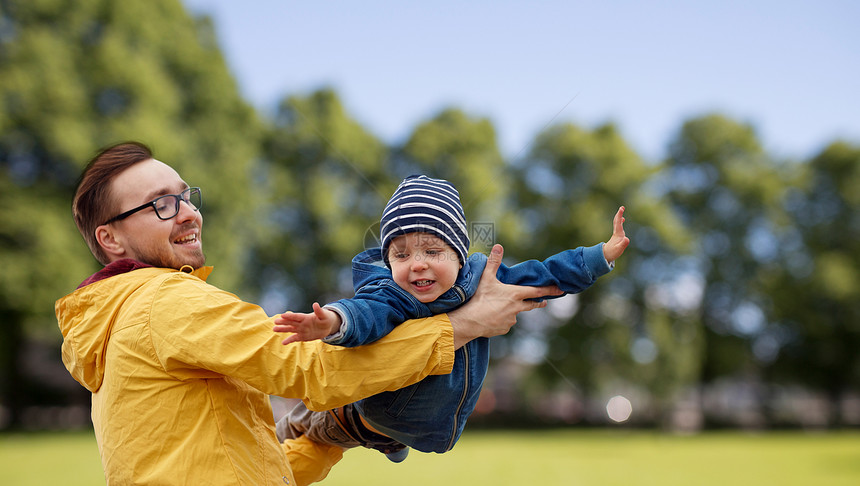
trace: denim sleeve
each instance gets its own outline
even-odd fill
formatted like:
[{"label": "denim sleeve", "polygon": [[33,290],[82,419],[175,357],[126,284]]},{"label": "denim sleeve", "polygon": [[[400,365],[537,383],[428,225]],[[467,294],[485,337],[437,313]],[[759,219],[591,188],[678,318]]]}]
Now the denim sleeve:
[{"label": "denim sleeve", "polygon": [[498,279],[503,283],[520,285],[537,286],[557,285],[564,293],[579,293],[591,286],[599,277],[610,272],[612,268],[607,262],[603,254],[603,243],[590,247],[581,247],[556,254],[542,261],[530,260],[508,267],[502,265],[497,274]]},{"label": "denim sleeve", "polygon": [[339,300],[326,305],[340,315],[345,324],[341,328],[342,336],[334,340],[326,339],[326,343],[348,347],[354,347],[374,342],[387,334],[397,326],[406,320],[427,317],[432,315],[426,306],[392,283],[389,285],[371,285],[363,287],[353,298]]},{"label": "denim sleeve", "polygon": [[339,300],[324,306],[338,313],[343,321],[340,333],[324,340],[326,343],[347,347],[353,347],[371,343],[386,335],[398,325],[407,320],[426,317],[433,315],[427,306],[396,285],[391,278],[390,270],[378,264],[381,254],[375,248],[357,256],[353,261],[353,276],[357,294],[352,298]]}]

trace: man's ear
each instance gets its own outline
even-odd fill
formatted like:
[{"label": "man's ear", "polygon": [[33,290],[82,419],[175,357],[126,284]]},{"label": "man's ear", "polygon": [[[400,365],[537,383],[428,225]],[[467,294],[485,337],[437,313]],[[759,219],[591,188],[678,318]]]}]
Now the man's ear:
[{"label": "man's ear", "polygon": [[109,225],[100,225],[95,230],[95,236],[97,241],[109,258],[112,257],[122,257],[127,253],[123,243],[123,239],[121,235],[118,235],[114,228]]}]

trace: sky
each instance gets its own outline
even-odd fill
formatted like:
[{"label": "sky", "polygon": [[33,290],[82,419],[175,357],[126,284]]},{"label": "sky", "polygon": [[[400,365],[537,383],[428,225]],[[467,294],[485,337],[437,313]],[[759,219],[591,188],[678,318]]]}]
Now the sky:
[{"label": "sky", "polygon": [[571,122],[590,129],[613,121],[627,141],[645,160],[659,161],[686,119],[717,112],[753,126],[767,152],[781,158],[808,159],[837,138],[860,144],[860,2],[852,0],[596,1],[392,1],[182,0],[189,12],[213,17],[219,43],[246,99],[264,113],[271,113],[284,95],[306,95],[324,86],[334,88],[352,117],[387,144],[401,144],[417,125],[449,107],[460,108],[473,117],[487,117],[494,124],[502,153],[512,161],[527,151],[536,134],[552,123]]}]

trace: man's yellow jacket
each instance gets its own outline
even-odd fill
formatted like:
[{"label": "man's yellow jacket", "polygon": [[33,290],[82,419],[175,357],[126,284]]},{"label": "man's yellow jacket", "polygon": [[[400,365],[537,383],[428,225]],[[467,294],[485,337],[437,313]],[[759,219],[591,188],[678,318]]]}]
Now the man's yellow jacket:
[{"label": "man's yellow jacket", "polygon": [[62,358],[71,375],[92,393],[92,418],[107,484],[296,485],[319,481],[342,456],[341,448],[320,445],[303,438],[278,444],[268,395],[302,399],[313,411],[334,408],[383,391],[390,391],[415,383],[427,375],[449,373],[453,363],[453,331],[445,316],[406,322],[379,342],[359,348],[339,348],[316,341],[281,345],[284,336],[272,332],[273,322],[261,308],[206,283],[211,267],[183,271],[152,267],[139,268],[90,283],[57,301],[55,310],[63,337]]}]

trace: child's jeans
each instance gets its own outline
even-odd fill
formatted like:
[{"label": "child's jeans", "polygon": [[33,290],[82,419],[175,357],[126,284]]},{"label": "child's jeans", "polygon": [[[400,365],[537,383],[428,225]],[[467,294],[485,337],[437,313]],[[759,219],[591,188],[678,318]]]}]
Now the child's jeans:
[{"label": "child's jeans", "polygon": [[392,439],[375,433],[367,429],[361,422],[357,412],[352,404],[347,405],[341,408],[324,412],[314,412],[307,409],[303,403],[299,403],[276,423],[276,429],[277,437],[280,443],[287,439],[294,439],[304,435],[315,442],[347,448],[351,448],[360,446],[375,449],[387,454],[404,449],[404,445]]}]

